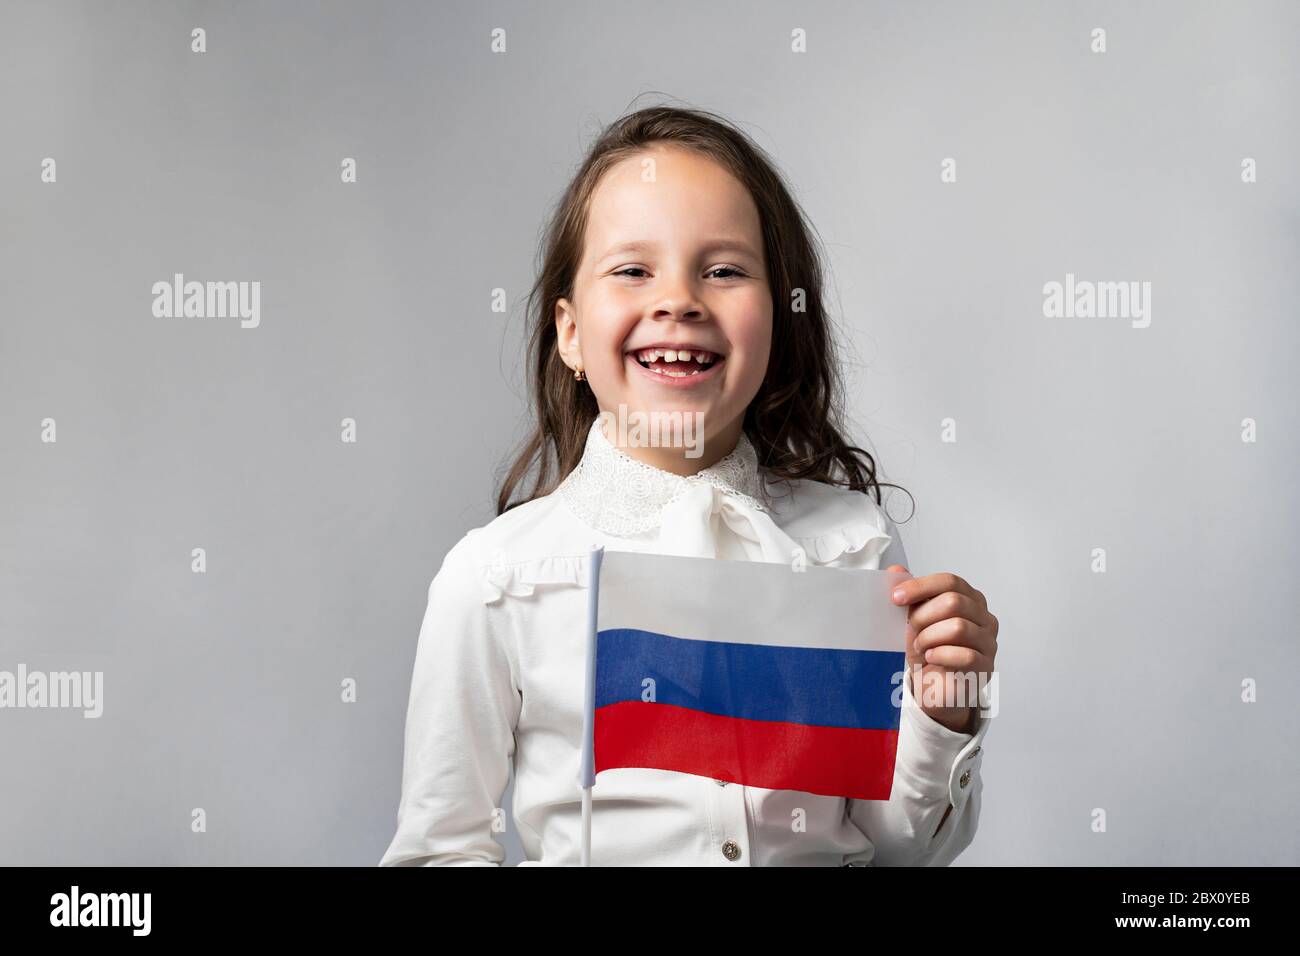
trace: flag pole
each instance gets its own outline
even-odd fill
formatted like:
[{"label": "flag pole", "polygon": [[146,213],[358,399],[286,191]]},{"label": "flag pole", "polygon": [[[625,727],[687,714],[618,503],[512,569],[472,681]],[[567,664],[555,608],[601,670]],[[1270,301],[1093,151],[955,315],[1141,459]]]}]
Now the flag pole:
[{"label": "flag pole", "polygon": [[598,622],[598,600],[600,567],[603,554],[603,546],[593,546],[589,553],[588,576],[585,692],[582,747],[579,785],[582,789],[581,866],[590,866],[591,796],[591,789],[594,785],[594,714],[596,642]]}]

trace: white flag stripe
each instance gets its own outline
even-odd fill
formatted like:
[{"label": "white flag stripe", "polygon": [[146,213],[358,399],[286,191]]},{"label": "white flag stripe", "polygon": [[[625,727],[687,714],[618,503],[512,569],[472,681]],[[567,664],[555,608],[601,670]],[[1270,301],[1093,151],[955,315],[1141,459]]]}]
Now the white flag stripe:
[{"label": "white flag stripe", "polygon": [[894,586],[910,576],[904,572],[808,567],[800,572],[783,563],[735,561],[605,549],[600,571],[599,629],[634,628],[691,639],[783,646],[903,652],[908,609],[893,604],[889,596]]}]

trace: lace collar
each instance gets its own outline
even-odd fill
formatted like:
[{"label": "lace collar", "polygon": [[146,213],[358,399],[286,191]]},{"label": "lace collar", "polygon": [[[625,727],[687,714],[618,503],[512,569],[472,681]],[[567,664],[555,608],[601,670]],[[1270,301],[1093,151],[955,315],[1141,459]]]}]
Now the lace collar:
[{"label": "lace collar", "polygon": [[558,486],[557,492],[580,519],[594,528],[608,534],[621,536],[641,533],[658,527],[663,509],[695,485],[708,484],[761,512],[767,512],[765,481],[759,471],[756,450],[742,431],[735,449],[714,464],[691,476],[681,476],[634,459],[615,446],[604,436],[599,416],[589,430],[582,458],[577,466]]}]

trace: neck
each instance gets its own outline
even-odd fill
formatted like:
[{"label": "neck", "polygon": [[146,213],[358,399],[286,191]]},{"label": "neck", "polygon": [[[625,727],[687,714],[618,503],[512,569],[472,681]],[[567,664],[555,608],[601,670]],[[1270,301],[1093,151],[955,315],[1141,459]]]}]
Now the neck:
[{"label": "neck", "polygon": [[609,443],[629,457],[646,464],[683,477],[689,477],[715,464],[736,448],[742,428],[742,419],[738,418],[717,434],[699,436],[696,443],[689,447],[634,444],[620,445],[617,430],[607,418],[603,423],[602,432]]}]

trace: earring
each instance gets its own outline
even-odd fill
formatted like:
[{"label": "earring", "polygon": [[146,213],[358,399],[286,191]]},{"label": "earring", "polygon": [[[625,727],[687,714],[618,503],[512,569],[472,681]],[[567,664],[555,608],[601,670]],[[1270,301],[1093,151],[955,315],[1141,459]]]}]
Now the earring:
[{"label": "earring", "polygon": [[585,375],[582,369],[580,368],[574,370],[574,376],[575,380],[580,381],[585,381]]}]

